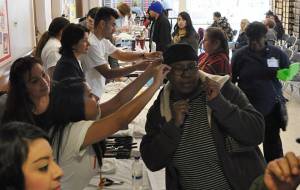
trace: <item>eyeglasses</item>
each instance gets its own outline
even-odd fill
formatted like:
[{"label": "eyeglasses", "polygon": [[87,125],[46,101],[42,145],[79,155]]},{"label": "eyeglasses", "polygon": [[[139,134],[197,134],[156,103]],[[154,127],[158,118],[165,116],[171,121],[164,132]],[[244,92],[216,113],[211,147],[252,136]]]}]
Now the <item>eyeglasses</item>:
[{"label": "eyeglasses", "polygon": [[186,65],[187,66],[182,65],[178,66],[180,65],[176,66],[174,65],[171,70],[171,71],[174,75],[181,76],[183,73],[188,74],[194,74],[198,69],[198,67],[197,62],[192,62]]}]

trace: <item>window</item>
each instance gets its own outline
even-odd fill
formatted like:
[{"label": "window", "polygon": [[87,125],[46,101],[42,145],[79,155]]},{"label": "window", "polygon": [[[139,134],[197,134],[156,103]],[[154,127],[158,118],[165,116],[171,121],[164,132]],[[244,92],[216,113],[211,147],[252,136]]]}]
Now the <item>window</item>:
[{"label": "window", "polygon": [[190,0],[186,0],[186,8],[190,14],[193,20],[193,24],[199,27],[200,26],[205,28],[210,25],[213,21],[213,12],[218,11],[222,14],[221,15],[226,17],[231,25],[233,29],[239,30],[240,26],[240,21],[245,18],[249,20],[250,22],[255,21],[260,21],[264,20],[265,16],[264,14],[270,9],[270,2],[267,0],[216,0],[206,1]]},{"label": "window", "polygon": [[76,18],[76,5],[75,0],[66,0],[62,1],[63,12],[62,14],[63,14],[70,20],[72,20]]}]

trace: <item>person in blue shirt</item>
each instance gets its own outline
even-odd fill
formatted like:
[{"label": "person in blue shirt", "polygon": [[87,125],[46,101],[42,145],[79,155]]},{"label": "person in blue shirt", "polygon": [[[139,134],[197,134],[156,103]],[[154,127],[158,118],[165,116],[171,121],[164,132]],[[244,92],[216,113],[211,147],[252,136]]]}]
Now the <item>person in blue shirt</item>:
[{"label": "person in blue shirt", "polygon": [[137,17],[141,17],[139,18],[144,17],[144,13],[142,9],[140,8],[142,7],[137,6],[137,4],[138,3],[134,2],[132,7],[131,8],[132,13],[135,13]]}]

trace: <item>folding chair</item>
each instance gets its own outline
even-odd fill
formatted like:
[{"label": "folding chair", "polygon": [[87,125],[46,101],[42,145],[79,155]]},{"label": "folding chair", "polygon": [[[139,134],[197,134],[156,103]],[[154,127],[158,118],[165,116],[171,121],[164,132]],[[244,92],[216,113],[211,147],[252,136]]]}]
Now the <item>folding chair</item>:
[{"label": "folding chair", "polygon": [[294,48],[295,44],[297,40],[298,39],[294,36],[290,36],[287,40],[286,43],[286,47],[289,48]]},{"label": "folding chair", "polygon": [[291,62],[300,62],[300,53],[298,52],[294,52],[290,59]]},{"label": "folding chair", "polygon": [[294,53],[292,49],[287,48],[283,48],[283,50],[287,55],[289,59],[291,59]]}]

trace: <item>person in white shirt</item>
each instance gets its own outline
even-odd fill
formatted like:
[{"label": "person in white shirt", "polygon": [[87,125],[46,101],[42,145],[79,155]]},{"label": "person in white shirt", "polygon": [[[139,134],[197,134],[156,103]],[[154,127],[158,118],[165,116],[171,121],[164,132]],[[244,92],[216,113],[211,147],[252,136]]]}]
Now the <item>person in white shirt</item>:
[{"label": "person in white shirt", "polygon": [[61,46],[60,40],[63,29],[70,23],[66,18],[62,17],[56,17],[58,18],[54,18],[49,26],[48,31],[45,32],[40,39],[38,43],[36,48],[35,55],[36,57],[41,58],[43,65],[44,70],[48,73],[51,79],[56,65],[61,56],[59,53],[59,49]]},{"label": "person in white shirt", "polygon": [[108,40],[112,38],[112,35],[115,31],[115,19],[118,18],[118,13],[114,9],[107,7],[101,7],[97,13],[94,20],[94,32],[90,33],[89,40],[90,46],[88,51],[86,55],[82,59],[82,64],[88,84],[90,85],[94,94],[100,97],[104,90],[105,82],[106,79],[110,79],[122,77],[127,75],[137,70],[144,70],[148,63],[148,61],[144,61],[127,67],[110,69],[108,61],[108,55],[116,59],[123,61],[133,61],[152,58],[161,58],[161,52],[144,53],[142,52],[126,52],[118,49]]},{"label": "person in white shirt", "polygon": [[[84,79],[80,78],[71,78],[63,80],[56,84],[52,89],[51,116],[53,123],[50,127],[44,127],[45,130],[49,132],[51,141],[54,151],[54,155],[64,172],[64,176],[61,181],[63,190],[81,190],[87,186],[92,177],[96,175],[99,171],[99,165],[96,163],[101,163],[102,152],[97,152],[94,145],[109,136],[128,125],[140,112],[151,98],[162,83],[166,75],[171,70],[169,66],[161,64],[157,66],[152,65],[147,68],[144,73],[118,93],[115,97],[108,101],[99,105],[98,102],[99,98],[93,94]],[[143,86],[151,77],[154,77],[154,82],[142,94],[131,100]],[[97,119],[101,115],[101,119]]]}]

